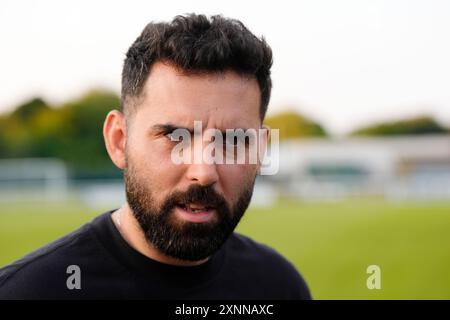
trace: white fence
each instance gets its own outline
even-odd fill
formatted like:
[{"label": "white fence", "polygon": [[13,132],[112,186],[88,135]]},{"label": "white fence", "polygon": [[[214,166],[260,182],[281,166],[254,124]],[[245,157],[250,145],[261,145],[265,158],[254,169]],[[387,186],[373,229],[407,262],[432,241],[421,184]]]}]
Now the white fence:
[{"label": "white fence", "polygon": [[[440,169],[421,170],[407,176],[389,175],[385,172],[365,174],[346,174],[316,175],[298,171],[288,175],[262,176],[257,179],[252,205],[257,206],[267,206],[273,204],[281,195],[304,200],[323,200],[362,197],[377,197],[396,200],[450,200],[450,170],[445,166]],[[0,202],[22,202],[45,201],[49,202],[73,200],[82,202],[91,207],[117,207],[124,203],[125,199],[123,180],[69,180],[65,164],[59,159],[9,159],[0,161]]]}]

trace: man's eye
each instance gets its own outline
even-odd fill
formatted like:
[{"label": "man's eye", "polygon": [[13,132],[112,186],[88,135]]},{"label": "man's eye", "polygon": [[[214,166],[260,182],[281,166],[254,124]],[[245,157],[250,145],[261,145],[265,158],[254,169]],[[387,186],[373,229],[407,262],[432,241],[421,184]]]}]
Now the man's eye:
[{"label": "man's eye", "polygon": [[174,134],[174,132],[171,132],[164,135],[171,141],[177,142],[182,140],[182,137],[176,137]]}]

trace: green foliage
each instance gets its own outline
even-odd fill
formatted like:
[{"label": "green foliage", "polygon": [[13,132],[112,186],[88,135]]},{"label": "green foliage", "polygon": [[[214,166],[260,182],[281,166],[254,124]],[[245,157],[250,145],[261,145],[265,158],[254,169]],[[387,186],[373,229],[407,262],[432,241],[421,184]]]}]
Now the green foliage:
[{"label": "green foliage", "polygon": [[21,105],[11,113],[0,118],[0,158],[27,157],[56,157],[65,160],[68,164],[74,176],[93,176],[118,175],[119,173],[112,164],[105,150],[102,133],[103,122],[107,113],[120,105],[120,101],[116,94],[106,91],[94,90],[73,101],[60,106],[50,107],[40,98],[35,98]]},{"label": "green foliage", "polygon": [[64,144],[71,147],[61,148],[61,157],[67,160],[73,165],[84,171],[96,171],[106,165],[108,166],[111,162],[106,152],[103,139],[102,131],[104,119],[109,111],[118,107],[120,102],[118,98],[115,94],[101,91],[92,91],[79,99],[63,106],[61,112],[63,127],[59,129],[63,132]]},{"label": "green foliage", "polygon": [[29,101],[25,102],[24,104],[20,105],[12,112],[11,117],[17,119],[17,120],[22,122],[26,122],[30,120],[40,112],[49,108],[48,104],[42,99],[40,98],[34,98]]},{"label": "green foliage", "polygon": [[416,117],[399,121],[388,122],[384,123],[380,123],[356,130],[351,135],[358,136],[378,136],[401,135],[410,135],[433,134],[444,134],[450,132],[446,128],[437,123],[432,117],[426,116],[419,116],[421,117]]},{"label": "green foliage", "polygon": [[314,136],[317,137],[322,137],[327,136],[326,132],[320,125],[305,117],[293,111],[286,111],[270,117],[266,117],[265,124],[267,125],[272,129],[280,129],[280,140],[308,137]]}]

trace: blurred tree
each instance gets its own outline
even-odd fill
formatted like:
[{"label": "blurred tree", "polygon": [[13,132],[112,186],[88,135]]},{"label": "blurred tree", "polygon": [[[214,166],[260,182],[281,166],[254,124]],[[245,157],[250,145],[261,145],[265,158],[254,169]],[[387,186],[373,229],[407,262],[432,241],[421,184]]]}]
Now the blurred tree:
[{"label": "blurred tree", "polygon": [[49,106],[42,98],[36,97],[22,104],[15,108],[15,109],[11,114],[11,118],[14,118],[21,122],[25,123],[29,121],[37,114],[43,110],[47,110],[50,108]]},{"label": "blurred tree", "polygon": [[322,137],[327,136],[326,131],[318,124],[294,111],[286,111],[266,118],[264,122],[267,125],[272,129],[280,129],[280,140],[291,139],[314,136],[318,137]]},{"label": "blurred tree", "polygon": [[0,133],[1,153],[2,157],[20,157],[29,156],[29,151],[34,139],[34,133],[30,125],[36,115],[45,110],[49,110],[50,108],[44,100],[38,97],[36,97],[20,105],[14,109],[14,111],[9,114],[2,117],[0,121]]},{"label": "blurred tree", "polygon": [[36,98],[19,106],[11,113],[0,117],[0,157],[5,158],[10,157],[57,157],[66,161],[74,176],[101,177],[112,175],[116,176],[120,175],[120,171],[115,168],[108,156],[105,149],[102,132],[103,122],[107,113],[111,110],[118,107],[120,103],[118,96],[112,92],[101,90],[93,90],[75,100],[62,105],[51,108],[41,98]]},{"label": "blurred tree", "polygon": [[367,127],[358,129],[352,132],[351,135],[356,136],[377,136],[400,135],[410,135],[433,134],[440,134],[447,133],[450,131],[438,123],[430,116],[420,116],[399,121],[395,121],[375,124]]},{"label": "blurred tree", "polygon": [[8,156],[9,152],[9,147],[8,142],[6,137],[7,125],[7,118],[4,116],[0,116],[0,158],[5,158]]},{"label": "blurred tree", "polygon": [[62,143],[69,147],[61,148],[59,155],[75,168],[79,174],[89,176],[98,174],[102,172],[114,171],[114,167],[105,149],[102,131],[104,119],[109,111],[120,106],[120,100],[116,94],[107,91],[93,90],[78,99],[67,104],[61,107],[61,120],[64,126],[59,129],[62,139]]}]

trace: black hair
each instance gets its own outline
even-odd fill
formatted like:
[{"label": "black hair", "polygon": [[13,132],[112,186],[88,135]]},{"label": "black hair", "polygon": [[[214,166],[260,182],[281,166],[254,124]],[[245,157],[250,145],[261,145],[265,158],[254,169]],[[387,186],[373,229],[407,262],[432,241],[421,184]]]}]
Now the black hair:
[{"label": "black hair", "polygon": [[260,116],[263,121],[269,101],[272,85],[270,74],[270,69],[272,65],[272,51],[263,37],[259,38],[252,33],[238,20],[226,18],[220,15],[214,15],[209,18],[204,15],[189,14],[177,16],[169,23],[149,23],[128,50],[122,72],[122,85],[121,98],[122,110],[128,107],[129,101],[139,97],[144,86],[152,65],[158,61],[168,62],[179,68],[185,73],[234,71],[241,75],[254,76],[258,83],[261,93]]}]

